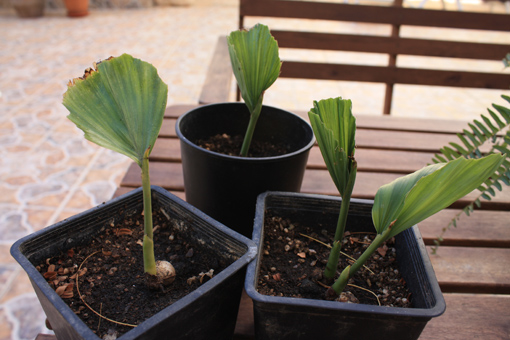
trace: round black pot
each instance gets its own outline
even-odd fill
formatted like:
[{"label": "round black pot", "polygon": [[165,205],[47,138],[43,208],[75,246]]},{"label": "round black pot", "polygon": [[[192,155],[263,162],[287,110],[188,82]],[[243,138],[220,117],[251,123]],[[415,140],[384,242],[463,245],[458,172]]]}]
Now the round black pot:
[{"label": "round black pot", "polygon": [[[418,228],[414,226],[397,235],[396,240],[397,260],[399,264],[399,270],[411,293],[412,299],[412,308],[402,308],[309,299],[261,295],[257,290],[259,272],[264,236],[264,215],[267,210],[298,223],[310,226],[318,226],[317,232],[324,228],[335,229],[342,198],[328,196],[278,192],[267,192],[258,197],[253,236],[253,240],[258,246],[258,257],[248,266],[245,284],[245,289],[249,297],[253,300],[255,336],[257,340],[266,339],[291,340],[304,339],[323,339],[327,340],[342,339],[417,340],[429,320],[440,315],[445,311],[446,305]],[[347,224],[348,231],[374,231],[371,216],[373,201],[367,200],[351,199]],[[298,268],[295,275],[301,275]]]},{"label": "round black pot", "polygon": [[269,190],[279,190],[299,193],[307,161],[309,152],[315,141],[312,128],[304,119],[290,112],[264,105],[252,140],[279,142],[285,142],[289,147],[290,152],[282,156],[253,158],[249,157],[229,156],[203,149],[195,144],[197,140],[224,133],[231,135],[244,135],[249,121],[249,113],[244,103],[222,103],[203,106],[187,112],[178,119],[175,130],[180,140],[186,201],[212,217],[245,236],[250,237],[252,233],[256,199],[259,194]]}]

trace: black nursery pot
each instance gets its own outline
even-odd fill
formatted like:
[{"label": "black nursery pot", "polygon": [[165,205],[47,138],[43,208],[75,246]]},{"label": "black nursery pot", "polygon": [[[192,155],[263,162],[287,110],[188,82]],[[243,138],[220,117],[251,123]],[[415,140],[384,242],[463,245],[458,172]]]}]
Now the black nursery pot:
[{"label": "black nursery pot", "polygon": [[[445,309],[445,303],[417,225],[396,236],[397,260],[400,266],[399,270],[412,294],[412,308],[389,307],[295,298],[268,296],[257,293],[257,286],[261,251],[264,240],[263,227],[264,215],[267,209],[280,216],[289,218],[293,221],[311,226],[317,225],[336,227],[341,199],[337,197],[271,192],[259,195],[253,235],[253,241],[258,244],[259,256],[248,266],[245,285],[246,292],[253,300],[254,305],[255,331],[256,339],[386,339],[390,340],[407,339],[418,339],[427,322],[433,317],[441,315]],[[347,230],[354,231],[374,231],[371,216],[372,201],[352,199],[350,206]],[[352,225],[360,226],[356,229],[348,229]]]},{"label": "black nursery pot", "polygon": [[[194,239],[214,249],[218,259],[222,258],[232,264],[197,289],[153,316],[117,339],[121,340],[150,339],[167,339],[171,333],[171,339],[232,339],[235,326],[246,266],[255,257],[256,247],[252,241],[227,228],[163,189],[158,187],[152,187],[153,208],[162,208],[180,225],[189,239]],[[11,254],[21,265],[27,273],[48,319],[58,339],[75,340],[81,339],[94,340],[100,339],[67,305],[47,283],[34,264],[68,249],[84,244],[101,232],[114,220],[143,210],[142,190],[139,188],[104,204],[39,231],[16,242],[11,249]]]},{"label": "black nursery pot", "polygon": [[282,142],[288,145],[289,153],[273,157],[246,157],[230,156],[206,150],[194,144],[197,140],[225,133],[232,136],[245,134],[249,119],[249,112],[244,103],[221,103],[203,106],[189,111],[177,120],[176,131],[181,143],[181,151],[186,201],[212,217],[245,236],[251,237],[256,200],[259,194],[269,190],[280,191],[299,192],[307,161],[309,152],[315,141],[312,128],[304,119],[287,111],[267,106],[263,107],[252,140]]}]

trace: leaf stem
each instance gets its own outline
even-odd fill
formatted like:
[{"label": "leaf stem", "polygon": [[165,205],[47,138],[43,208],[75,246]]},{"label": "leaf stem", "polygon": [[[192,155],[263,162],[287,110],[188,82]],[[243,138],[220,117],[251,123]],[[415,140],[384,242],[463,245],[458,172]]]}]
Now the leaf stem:
[{"label": "leaf stem", "polygon": [[372,255],[389,237],[391,233],[392,228],[388,227],[382,234],[377,234],[377,235],[370,245],[362,254],[352,265],[345,268],[342,272],[340,276],[337,280],[331,287],[336,293],[338,296],[343,291],[347,284],[349,280],[364,264]]},{"label": "leaf stem", "polygon": [[328,279],[333,279],[336,273],[338,265],[339,258],[341,247],[341,241],[343,237],[345,230],[349,208],[357,171],[357,163],[353,160],[349,175],[349,179],[343,194],[342,199],[337,225],[334,238],[335,243],[333,248],[330,254],[326,268],[324,272],[324,276]]},{"label": "leaf stem", "polygon": [[156,266],[154,253],[153,230],[152,210],[151,189],[149,171],[149,156],[151,149],[151,145],[145,152],[142,160],[141,175],[142,179],[143,195],[144,219],[144,230],[143,247],[144,269],[145,272],[152,275],[156,275]]},{"label": "leaf stem", "polygon": [[250,120],[246,132],[241,149],[240,154],[243,157],[247,157],[248,153],[251,143],[256,125],[261,112],[263,95],[261,95],[257,104],[254,108],[252,112],[250,112]]}]

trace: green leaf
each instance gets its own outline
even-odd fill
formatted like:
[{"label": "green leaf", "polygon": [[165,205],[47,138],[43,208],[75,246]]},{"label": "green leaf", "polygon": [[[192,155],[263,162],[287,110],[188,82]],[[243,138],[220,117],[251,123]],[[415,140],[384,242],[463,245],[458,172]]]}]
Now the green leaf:
[{"label": "green leaf", "polygon": [[[492,105],[505,120],[507,124],[510,124],[510,109],[508,109],[505,107],[495,104]],[[510,98],[510,97],[502,96],[505,99]]]},{"label": "green leaf", "polygon": [[153,147],[162,124],[167,98],[167,86],[159,77],[155,68],[150,64],[125,54],[102,62],[97,66],[97,71],[93,71],[84,79],[76,79],[69,87],[63,98],[63,104],[71,112],[67,117],[85,132],[85,138],[101,146],[123,154],[131,158],[141,166],[142,160],[146,150]]},{"label": "green leaf", "polygon": [[488,119],[485,115],[481,115],[481,116],[485,123],[491,130],[492,131],[491,135],[496,134],[499,132],[499,129],[493,125],[489,118]]},{"label": "green leaf", "polygon": [[264,92],[275,82],[280,73],[281,63],[278,52],[278,45],[275,39],[271,35],[267,26],[258,24],[248,31],[233,31],[227,38],[229,52],[234,75],[235,75],[241,94],[251,114],[261,105]]},{"label": "green leaf", "polygon": [[488,195],[484,193],[480,196],[486,200],[491,201],[491,197]]},{"label": "green leaf", "polygon": [[354,163],[356,120],[352,114],[352,102],[339,97],[314,102],[314,108],[311,109],[308,114],[316,139],[329,172],[341,196],[343,196],[348,185],[350,174],[353,170]]},{"label": "green leaf", "polygon": [[392,222],[396,221],[400,215],[405,203],[406,197],[409,192],[421,178],[426,176],[443,167],[443,163],[430,165],[408,175],[401,177],[394,181],[379,188],[376,194],[372,211],[372,218],[377,232],[381,234],[389,227]]},{"label": "green leaf", "polygon": [[452,142],[449,144],[454,147],[459,153],[465,156],[467,156],[469,153],[469,151],[465,150],[463,147],[456,143]]},{"label": "green leaf", "polygon": [[489,137],[492,136],[492,133],[479,121],[475,119],[474,122],[478,128],[482,131],[485,137]]},{"label": "green leaf", "polygon": [[472,130],[474,134],[478,137],[478,139],[482,142],[486,140],[486,137],[480,131],[476,126],[470,123],[468,123],[468,125]]},{"label": "green leaf", "polygon": [[436,164],[423,168],[412,174],[400,178],[381,187],[376,194],[372,211],[374,224],[378,233],[382,233],[392,225],[391,237],[447,207],[472,191],[489,178],[500,165],[503,160],[502,155],[494,154],[480,159],[470,159],[460,158],[445,164]]},{"label": "green leaf", "polygon": [[501,184],[498,180],[496,180],[493,182],[493,186],[497,188],[500,192],[501,190],[502,192],[503,188]]},{"label": "green leaf", "polygon": [[493,111],[489,109],[488,110],[488,111],[491,116],[498,125],[499,128],[501,129],[505,127],[506,125],[506,124],[502,122],[498,115]]},{"label": "green leaf", "polygon": [[448,161],[443,157],[441,157],[443,156],[439,154],[435,154],[434,158],[431,160],[435,163],[445,163]]},{"label": "green leaf", "polygon": [[461,157],[461,155],[449,147],[447,146],[439,150],[446,156],[448,160],[453,160],[457,158]]},{"label": "green leaf", "polygon": [[474,202],[474,203],[479,209],[481,207],[481,203],[479,198],[477,198]]},{"label": "green leaf", "polygon": [[[476,139],[472,139],[474,146],[461,134],[457,134],[458,137],[466,147],[468,151],[469,152],[474,149],[475,149],[478,144],[478,143],[476,140]],[[471,139],[471,135],[474,138],[474,135],[473,135],[466,130],[465,131],[466,135]]]}]

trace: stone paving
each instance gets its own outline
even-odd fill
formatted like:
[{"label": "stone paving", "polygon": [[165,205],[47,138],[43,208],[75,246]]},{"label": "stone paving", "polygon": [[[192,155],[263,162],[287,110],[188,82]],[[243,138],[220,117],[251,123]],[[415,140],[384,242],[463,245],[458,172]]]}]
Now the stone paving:
[{"label": "stone paving", "polygon": [[[43,326],[45,318],[26,275],[9,254],[9,249],[14,241],[37,230],[108,200],[121,180],[130,162],[127,158],[87,142],[77,128],[65,118],[67,112],[60,102],[68,80],[81,74],[94,61],[126,53],[154,64],[163,80],[169,85],[168,103],[196,103],[217,38],[237,28],[237,0],[198,0],[192,7],[157,7],[142,9],[93,10],[89,16],[78,19],[67,18],[62,10],[46,11],[45,16],[37,19],[18,19],[12,10],[2,8],[0,15],[0,340],[34,339],[39,332],[52,333]],[[485,91],[446,93],[436,89],[397,89],[394,115],[429,115],[437,117],[471,119],[484,112],[486,107],[499,98],[499,93]],[[371,90],[347,84],[304,82],[291,83],[280,80],[267,92],[266,103],[292,109],[308,109],[314,99],[342,95],[353,100],[358,114],[382,112],[382,89],[376,86]],[[508,35],[485,37],[474,35],[473,39],[490,39],[510,43]],[[335,55],[320,54],[317,58],[340,57]],[[282,57],[292,57],[292,53],[282,51]],[[481,10],[505,10],[492,6]],[[353,25],[352,30],[367,28]],[[503,67],[494,63],[491,67]]]}]

